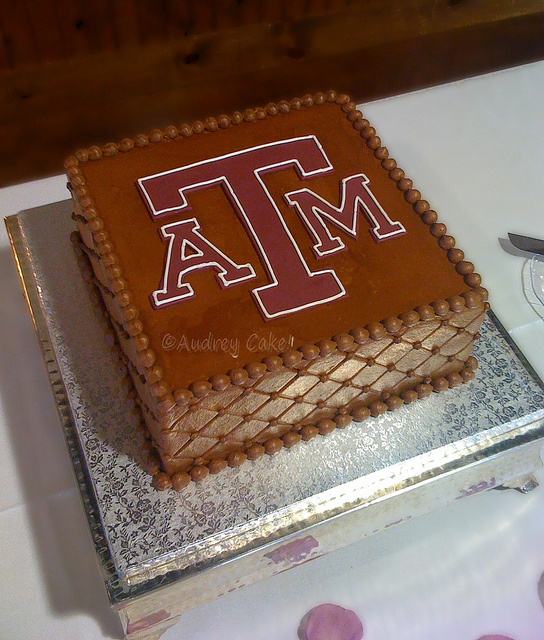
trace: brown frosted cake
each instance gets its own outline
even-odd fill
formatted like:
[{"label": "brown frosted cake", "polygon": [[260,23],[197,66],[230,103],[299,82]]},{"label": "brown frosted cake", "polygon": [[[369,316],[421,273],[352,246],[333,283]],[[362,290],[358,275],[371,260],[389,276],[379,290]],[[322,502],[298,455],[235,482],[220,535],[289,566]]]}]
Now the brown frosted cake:
[{"label": "brown frosted cake", "polygon": [[486,291],[480,287],[480,278],[435,213],[388,153],[373,128],[347,96],[329,92],[165,130],[78,152],[66,162],[78,229],[133,380],[148,431],[147,462],[158,488],[181,487],[224,469],[363,420],[471,379],[477,364],[470,353],[486,309]]}]

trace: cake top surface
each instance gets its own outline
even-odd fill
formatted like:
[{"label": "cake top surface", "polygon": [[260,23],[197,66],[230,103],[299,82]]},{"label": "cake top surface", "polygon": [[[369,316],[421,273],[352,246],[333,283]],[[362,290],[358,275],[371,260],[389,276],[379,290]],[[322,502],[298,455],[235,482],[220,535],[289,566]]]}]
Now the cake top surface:
[{"label": "cake top surface", "polygon": [[390,157],[372,128],[346,96],[319,94],[312,99],[284,103],[174,129],[81,152],[67,161],[68,172],[85,218],[99,220],[101,255],[118,267],[116,285],[134,314],[171,389],[178,389],[283,351],[309,344],[414,310],[422,305],[456,296],[472,290],[458,263],[464,258],[433,212]]}]

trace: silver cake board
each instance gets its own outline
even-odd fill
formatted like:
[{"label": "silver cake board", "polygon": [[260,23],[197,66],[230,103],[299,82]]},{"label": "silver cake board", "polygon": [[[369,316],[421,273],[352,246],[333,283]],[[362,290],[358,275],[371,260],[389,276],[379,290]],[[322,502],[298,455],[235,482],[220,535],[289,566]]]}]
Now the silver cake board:
[{"label": "silver cake board", "polygon": [[518,485],[541,465],[540,453],[544,440],[544,386],[490,311],[474,351],[480,365],[474,381],[387,414],[305,442],[296,447],[191,484],[181,493],[155,491],[139,460],[140,422],[122,361],[109,346],[103,322],[82,279],[69,236],[74,227],[69,200],[23,212],[6,220],[7,226],[58,410],[111,605],[119,614],[127,638],[154,638],[176,621],[182,613],[236,589],[281,572],[463,498],[494,487]]}]

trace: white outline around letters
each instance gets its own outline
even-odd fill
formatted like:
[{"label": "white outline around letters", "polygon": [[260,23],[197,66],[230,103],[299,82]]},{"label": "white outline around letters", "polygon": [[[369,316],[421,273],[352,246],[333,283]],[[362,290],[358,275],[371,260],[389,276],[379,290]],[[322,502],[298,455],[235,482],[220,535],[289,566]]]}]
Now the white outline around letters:
[{"label": "white outline around letters", "polygon": [[[370,230],[373,236],[379,241],[388,239],[406,233],[406,229],[400,222],[391,220],[369,188],[365,187],[371,182],[364,173],[342,178],[342,191],[338,208],[336,207],[314,192],[306,188],[284,194],[284,198],[288,204],[294,208],[305,223],[307,228],[317,241],[313,248],[316,255],[320,257],[338,252],[344,249],[345,245],[338,236],[332,237],[329,229],[323,220],[323,216],[331,221],[334,225],[344,229],[350,236],[357,238],[358,222],[358,210],[359,204],[363,207],[368,216],[374,222],[374,227]],[[354,197],[352,223],[350,228],[314,204],[311,208],[313,213],[331,242],[336,242],[337,246],[327,251],[320,251],[322,244],[318,234],[298,202],[292,200],[292,196],[301,193],[309,193],[317,200],[340,214],[344,211],[346,195],[346,184],[355,178],[361,178],[366,191],[389,224],[398,226],[397,230],[386,234],[378,234],[380,225],[363,200],[358,196]]]},{"label": "white outline around letters", "polygon": [[[137,181],[152,217],[156,218],[188,207],[188,203],[183,191],[197,189],[219,183],[224,185],[236,206],[237,210],[242,216],[255,244],[258,248],[263,265],[271,282],[266,285],[251,290],[264,318],[269,319],[286,315],[332,301],[346,295],[346,290],[333,269],[311,272],[301,252],[275,202],[262,181],[260,174],[282,166],[295,165],[298,169],[300,176],[306,178],[330,172],[334,170],[323,148],[315,135],[308,135],[269,143],[234,152],[142,178]],[[269,313],[260,296],[261,292],[277,286],[278,281],[266,252],[246,213],[238,199],[226,176],[222,176],[199,183],[194,183],[178,190],[181,200],[181,205],[157,211],[154,206],[145,187],[145,182],[152,179],[182,171],[205,164],[211,164],[217,161],[251,152],[256,150],[298,141],[312,139],[326,162],[326,167],[305,172],[297,157],[281,162],[259,167],[253,171],[255,177],[272,206],[304,269],[309,278],[321,275],[330,274],[338,285],[340,291],[335,295],[277,313]],[[189,287],[191,291],[190,295],[181,296],[168,300],[171,302],[188,297],[194,293],[192,289],[188,283],[179,283]],[[172,242],[170,242],[167,263],[167,269],[170,263],[170,255]],[[168,235],[165,229],[172,225],[166,225],[161,228],[164,237]],[[169,271],[164,270],[165,278]]]},{"label": "white outline around letters", "polygon": [[[238,265],[234,262],[214,245],[198,232],[200,225],[195,217],[188,219],[164,225],[160,230],[164,238],[171,238],[168,245],[167,254],[162,282],[163,288],[155,291],[151,294],[155,307],[166,306],[175,302],[194,296],[194,290],[190,283],[182,282],[182,277],[191,271],[207,267],[217,266],[216,277],[220,279],[225,288],[243,281],[254,278],[256,275],[254,268],[250,263],[243,265]],[[168,294],[167,282],[170,271],[170,264],[174,242],[175,234],[167,232],[172,227],[177,227],[191,222],[194,223],[191,231],[236,269],[247,268],[250,270],[251,274],[232,280],[228,281],[224,278],[226,271],[215,262],[199,263],[180,271],[177,277],[177,288],[186,292],[162,301],[157,301],[157,294]],[[200,255],[204,254],[195,247]]]}]

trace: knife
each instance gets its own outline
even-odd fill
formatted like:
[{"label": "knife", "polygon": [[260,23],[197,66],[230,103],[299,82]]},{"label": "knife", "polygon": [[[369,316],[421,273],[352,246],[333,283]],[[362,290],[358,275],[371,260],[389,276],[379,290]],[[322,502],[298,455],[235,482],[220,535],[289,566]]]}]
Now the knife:
[{"label": "knife", "polygon": [[513,245],[511,241],[507,238],[503,238],[499,237],[498,240],[499,244],[504,251],[510,255],[520,258],[530,259],[534,257],[537,259],[544,259],[544,256],[539,256],[533,253],[524,251],[519,249]]},{"label": "knife", "polygon": [[508,233],[508,237],[511,243],[518,249],[522,251],[534,254],[544,255],[544,241],[539,239],[529,237],[515,234],[511,233]]}]

